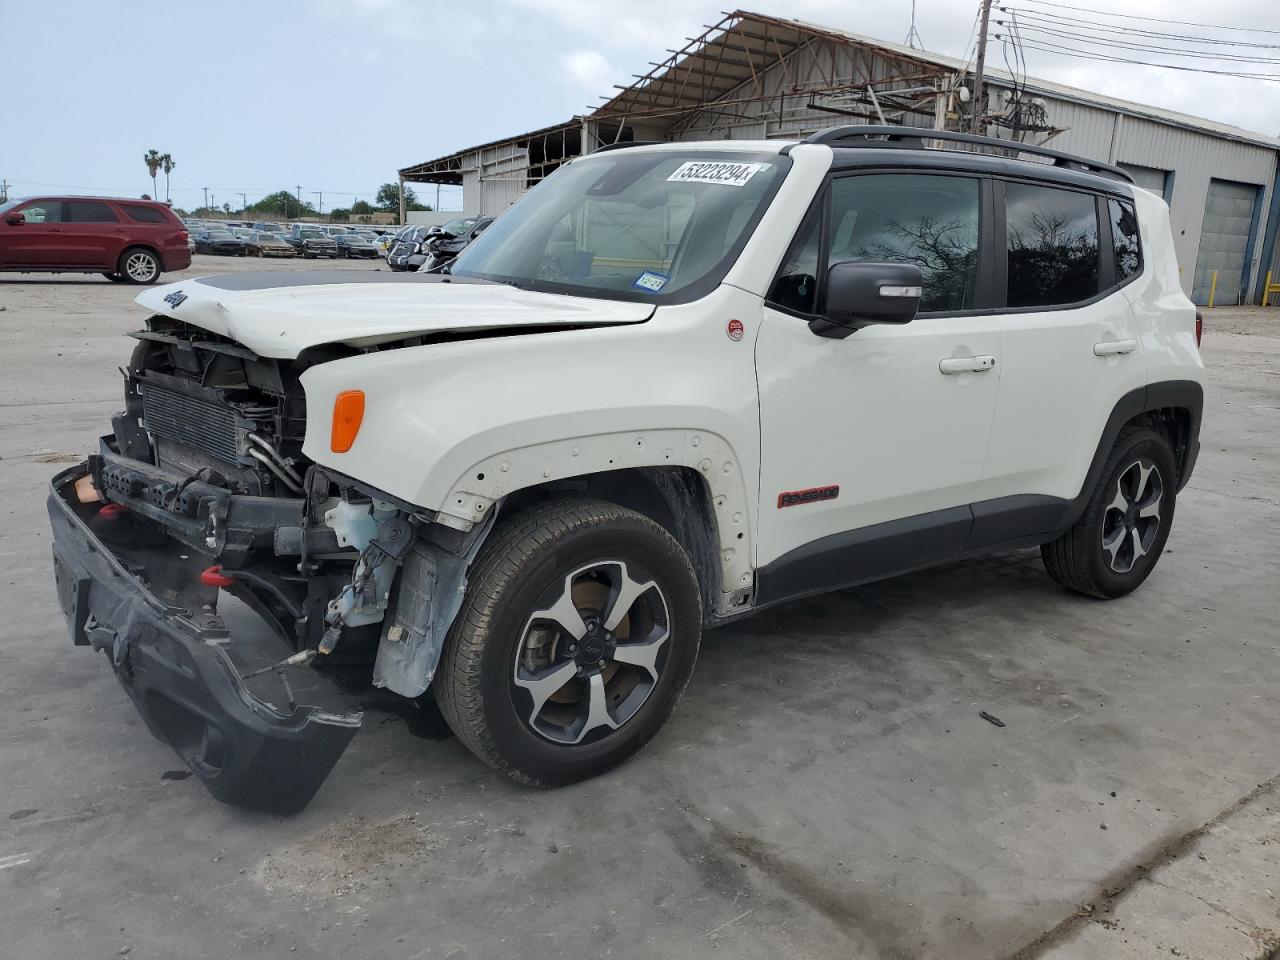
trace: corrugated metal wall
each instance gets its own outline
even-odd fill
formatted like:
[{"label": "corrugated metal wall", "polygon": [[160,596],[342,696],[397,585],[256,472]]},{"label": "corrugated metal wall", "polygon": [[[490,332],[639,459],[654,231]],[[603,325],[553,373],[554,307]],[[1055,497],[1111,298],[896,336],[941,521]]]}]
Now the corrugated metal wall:
[{"label": "corrugated metal wall", "polygon": [[526,191],[528,149],[517,144],[505,144],[467,155],[463,162],[463,211],[470,215],[496,216],[502,213]]}]

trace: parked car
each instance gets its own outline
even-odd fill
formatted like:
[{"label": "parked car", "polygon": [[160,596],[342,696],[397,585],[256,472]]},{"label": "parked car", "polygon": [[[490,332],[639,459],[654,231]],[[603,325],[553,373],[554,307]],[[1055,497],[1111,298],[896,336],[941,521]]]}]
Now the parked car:
[{"label": "parked car", "polygon": [[378,250],[367,240],[354,233],[335,234],[332,238],[336,246],[338,256],[345,258],[378,258]]},{"label": "parked car", "polygon": [[236,641],[218,615],[218,588],[245,600],[285,638],[281,674],[342,647],[348,664],[366,653],[376,685],[410,698],[432,687],[441,712],[463,745],[502,774],[527,785],[566,784],[617,766],[653,737],[673,710],[692,672],[703,630],[773,605],[996,549],[1039,545],[1047,573],[1068,589],[1103,600],[1131,594],[1154,570],[1197,457],[1203,398],[1199,314],[1182,292],[1167,206],[1117,167],[1003,140],[964,138],[962,151],[924,146],[963,138],[942,131],[858,126],[828,129],[800,142],[631,145],[575,158],[530,191],[439,274],[290,287],[281,277],[185,279],[137,298],[153,315],[126,372],[124,410],[92,459],[55,476],[49,501],[56,580],[73,641],[102,650],[147,723],[220,799],[287,813],[304,807],[358,728],[359,717],[296,704],[290,687],[246,686],[227,652]]},{"label": "parked car", "polygon": [[336,246],[331,238],[326,235],[315,225],[295,224],[285,238],[300,256],[307,258],[326,257],[336,258],[338,254]]},{"label": "parked car", "polygon": [[371,241],[380,256],[385,258],[388,254],[391,247],[395,243],[395,238],[394,234],[388,233],[384,233],[378,235]]},{"label": "parked car", "polygon": [[251,223],[251,229],[256,232],[260,233],[265,232],[279,234],[286,232],[284,227],[280,224],[269,222],[260,222]]},{"label": "parked car", "polygon": [[387,261],[392,270],[403,271],[412,269],[409,262],[410,257],[420,253],[422,243],[429,237],[441,233],[441,226],[409,225],[397,235],[387,254]]},{"label": "parked car", "polygon": [[263,231],[253,233],[253,239],[255,250],[255,255],[261,257],[280,257],[291,258],[296,256],[296,251],[284,238],[281,234]]},{"label": "parked car", "polygon": [[450,230],[451,224],[444,225],[440,234],[431,237],[421,244],[419,253],[410,256],[408,261],[410,268],[425,272],[438,270],[451,261],[493,223],[495,218],[471,218],[455,227],[462,232],[454,233]]},{"label": "parked car", "polygon": [[244,241],[225,227],[211,226],[196,232],[196,249],[198,253],[221,255],[242,256],[246,255],[246,245]]},{"label": "parked car", "polygon": [[167,205],[151,201],[90,197],[36,197],[9,201],[0,205],[0,272],[98,272],[115,282],[154,283],[164,271],[187,269],[191,261],[186,227]]}]

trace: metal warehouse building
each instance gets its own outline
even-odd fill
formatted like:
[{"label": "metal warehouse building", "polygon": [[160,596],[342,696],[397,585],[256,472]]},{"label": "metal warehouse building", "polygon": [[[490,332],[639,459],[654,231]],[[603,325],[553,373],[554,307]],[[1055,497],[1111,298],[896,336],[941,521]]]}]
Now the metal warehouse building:
[{"label": "metal warehouse building", "polygon": [[[401,182],[462,185],[466,213],[496,216],[563,162],[609,143],[634,140],[797,139],[836,123],[881,122],[952,130],[967,129],[973,68],[960,60],[797,21],[736,10],[622,88],[593,111],[552,126],[473,147],[399,170]],[[1139,185],[1163,196],[1170,205],[1175,241],[1185,289],[1197,303],[1207,303],[1216,270],[1216,303],[1259,302],[1267,270],[1280,271],[1276,240],[1280,219],[1280,139],[1196,117],[988,68],[983,127],[988,135],[1038,144],[1126,167]]]}]

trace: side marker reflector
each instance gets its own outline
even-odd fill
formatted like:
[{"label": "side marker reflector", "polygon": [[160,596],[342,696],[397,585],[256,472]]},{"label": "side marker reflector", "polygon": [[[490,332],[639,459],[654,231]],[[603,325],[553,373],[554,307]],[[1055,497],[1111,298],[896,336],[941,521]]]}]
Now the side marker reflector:
[{"label": "side marker reflector", "polygon": [[337,453],[345,453],[351,449],[360,428],[365,407],[365,394],[359,390],[348,390],[338,394],[335,400],[333,413],[331,435],[331,451]]}]

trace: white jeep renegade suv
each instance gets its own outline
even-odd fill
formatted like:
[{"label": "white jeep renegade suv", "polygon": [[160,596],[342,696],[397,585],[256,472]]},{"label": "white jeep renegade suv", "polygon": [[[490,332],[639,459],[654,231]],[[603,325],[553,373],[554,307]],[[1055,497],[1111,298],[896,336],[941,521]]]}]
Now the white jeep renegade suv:
[{"label": "white jeep renegade suv", "polygon": [[[151,313],[128,366],[124,409],[89,461],[54,478],[50,506],[59,592],[75,642],[103,650],[144,718],[220,799],[264,809],[294,811],[307,804],[359,726],[359,718],[295,704],[287,673],[325,657],[369,663],[373,683],[410,698],[432,689],[449,726],[483,761],[524,784],[562,785],[613,767],[646,743],[669,716],[692,672],[703,629],[789,599],[857,584],[990,549],[1040,545],[1048,574],[1076,592],[1109,599],[1135,590],[1156,564],[1197,453],[1202,396],[1197,313],[1180,288],[1166,206],[1115,168],[1021,145],[905,128],[844,127],[797,141],[623,145],[572,161],[530,192],[440,274],[237,274],[171,283],[137,298]],[[288,646],[288,658],[255,673],[217,612],[221,590],[254,608]]]}]

